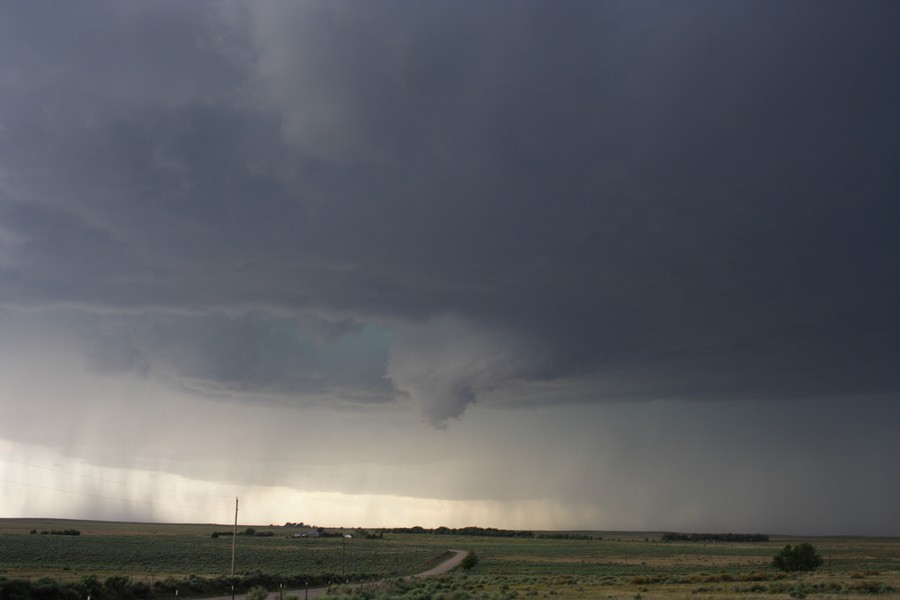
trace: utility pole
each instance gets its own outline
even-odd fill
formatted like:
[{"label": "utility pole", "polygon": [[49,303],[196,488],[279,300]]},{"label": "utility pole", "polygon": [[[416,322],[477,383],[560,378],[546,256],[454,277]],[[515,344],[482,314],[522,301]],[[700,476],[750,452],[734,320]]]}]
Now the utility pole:
[{"label": "utility pole", "polygon": [[235,503],[235,515],[233,532],[232,543],[232,549],[231,572],[231,577],[235,576],[234,575],[235,557],[235,551],[236,531],[238,516],[238,499],[236,496]]}]

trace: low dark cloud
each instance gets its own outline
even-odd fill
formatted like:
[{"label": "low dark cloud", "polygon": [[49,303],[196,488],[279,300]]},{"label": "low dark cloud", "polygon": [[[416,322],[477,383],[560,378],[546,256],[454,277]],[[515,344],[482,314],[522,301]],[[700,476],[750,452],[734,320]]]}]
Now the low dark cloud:
[{"label": "low dark cloud", "polygon": [[[89,354],[99,369],[151,371],[168,355],[180,379],[236,392],[349,395],[381,402],[411,396],[433,424],[458,416],[485,391],[562,379],[584,381],[581,396],[602,400],[796,398],[900,391],[898,332],[900,186],[896,166],[900,154],[898,9],[894,3],[569,3],[564,9],[546,2],[379,4],[306,2],[225,9],[223,5],[128,4],[109,10],[7,6],[0,40],[0,296],[10,308],[74,306],[89,313],[142,315],[154,324],[133,328],[126,340],[100,333]],[[329,345],[309,344],[311,322],[381,328],[395,334],[349,360],[351,374],[317,366]]]}]

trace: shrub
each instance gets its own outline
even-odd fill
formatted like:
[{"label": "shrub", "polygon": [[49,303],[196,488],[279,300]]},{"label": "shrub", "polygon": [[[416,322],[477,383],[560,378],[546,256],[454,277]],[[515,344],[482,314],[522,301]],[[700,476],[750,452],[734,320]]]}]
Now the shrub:
[{"label": "shrub", "polygon": [[475,567],[478,563],[479,559],[477,555],[474,551],[470,551],[462,561],[460,565],[464,570],[469,570]]},{"label": "shrub", "polygon": [[813,571],[823,564],[823,559],[818,554],[813,546],[807,542],[793,547],[789,544],[776,554],[773,559],[773,566],[784,571]]},{"label": "shrub", "polygon": [[267,589],[261,586],[256,586],[249,590],[246,596],[247,600],[266,600],[269,594]]}]

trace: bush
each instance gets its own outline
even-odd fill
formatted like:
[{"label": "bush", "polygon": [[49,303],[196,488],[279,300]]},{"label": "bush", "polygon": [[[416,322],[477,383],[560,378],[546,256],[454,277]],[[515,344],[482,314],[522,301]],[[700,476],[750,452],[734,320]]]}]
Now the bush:
[{"label": "bush", "polygon": [[773,559],[773,566],[784,571],[813,571],[823,564],[823,559],[818,554],[813,546],[807,542],[793,547],[789,544],[776,554]]},{"label": "bush", "polygon": [[477,565],[479,560],[478,557],[474,551],[470,551],[462,561],[460,565],[464,570],[469,570],[473,568]]},{"label": "bush", "polygon": [[267,589],[261,586],[256,586],[249,590],[246,596],[247,600],[264,600],[268,597],[269,593]]}]

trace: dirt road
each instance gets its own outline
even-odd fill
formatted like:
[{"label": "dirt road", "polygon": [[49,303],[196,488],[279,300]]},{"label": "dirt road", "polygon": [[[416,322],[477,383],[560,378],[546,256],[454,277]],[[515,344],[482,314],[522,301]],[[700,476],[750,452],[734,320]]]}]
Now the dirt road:
[{"label": "dirt road", "polygon": [[[425,578],[442,574],[448,572],[459,565],[468,553],[464,550],[449,549],[454,554],[450,558],[431,569],[411,576],[413,578]],[[274,592],[269,594],[266,600],[279,600],[283,596],[293,595],[302,600],[318,598],[322,596],[328,591],[328,587],[319,587],[315,588],[294,590],[283,590],[283,592]],[[206,599],[209,600],[233,600],[231,595]],[[234,600],[246,600],[246,595],[234,595]]]},{"label": "dirt road", "polygon": [[415,575],[412,577],[419,578],[423,578],[442,574],[447,572],[458,566],[463,560],[468,553],[464,550],[449,549],[449,551],[455,553],[452,557],[429,570]]}]

